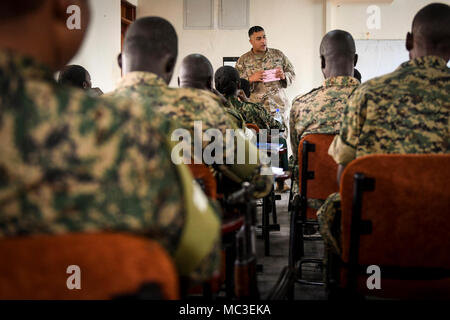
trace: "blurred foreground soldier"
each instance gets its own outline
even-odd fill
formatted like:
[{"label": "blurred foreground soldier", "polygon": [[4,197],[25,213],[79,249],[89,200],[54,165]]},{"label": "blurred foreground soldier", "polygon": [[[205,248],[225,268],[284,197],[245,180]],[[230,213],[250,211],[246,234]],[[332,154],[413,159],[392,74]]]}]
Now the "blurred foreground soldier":
[{"label": "blurred foreground soldier", "polygon": [[[146,17],[137,20],[130,26],[125,37],[123,52],[119,57],[119,63],[125,75],[112,95],[118,97],[126,97],[143,103],[145,107],[145,112],[154,111],[176,121],[178,128],[188,130],[192,139],[190,145],[195,145],[195,141],[200,141],[201,150],[200,159],[196,156],[194,160],[204,164],[204,157],[211,141],[203,138],[211,134],[211,129],[215,129],[214,133],[223,136],[223,140],[215,139],[215,145],[222,153],[222,157],[218,156],[219,160],[211,159],[215,163],[207,163],[222,172],[239,185],[244,181],[253,181],[259,185],[258,189],[264,194],[269,192],[270,184],[267,176],[262,177],[259,172],[260,168],[256,146],[246,139],[242,133],[235,136],[244,143],[246,153],[243,157],[245,161],[238,163],[238,142],[232,147],[224,148],[227,129],[237,129],[231,121],[221,106],[219,98],[211,92],[204,90],[188,88],[177,89],[167,87],[172,77],[178,53],[178,40],[174,27],[167,21],[158,17]],[[235,154],[234,161],[228,163],[227,155]],[[196,123],[201,126],[196,129]],[[204,78],[208,78],[207,74]]]},{"label": "blurred foreground soldier", "polygon": [[[450,5],[435,3],[422,8],[415,16],[412,27],[412,32],[407,34],[406,44],[411,60],[404,63],[394,72],[368,81],[361,85],[350,98],[345,109],[340,133],[330,146],[329,153],[339,165],[339,179],[346,165],[356,158],[373,154],[426,154],[449,153],[450,139],[450,71],[447,65],[450,55]],[[340,194],[332,194],[318,212],[321,232],[325,242],[336,253],[340,253]]]},{"label": "blurred foreground soldier", "polygon": [[192,177],[186,167],[173,165],[165,134],[169,124],[153,113],[151,123],[138,118],[143,108],[126,100],[109,101],[90,97],[80,90],[56,84],[52,75],[70,60],[79,49],[89,23],[88,0],[75,0],[71,2],[81,8],[81,29],[69,30],[66,25],[68,1],[60,0],[0,1],[0,107],[2,114],[0,121],[0,231],[0,237],[13,237],[40,234],[60,234],[74,232],[126,232],[149,237],[161,243],[172,256],[181,275],[199,279],[209,278],[217,269],[219,261],[219,221],[200,189],[193,186]]},{"label": "blurred foreground soldier", "polygon": [[288,124],[287,118],[289,115],[290,104],[284,89],[291,85],[295,78],[295,74],[294,67],[285,55],[280,50],[268,48],[265,32],[263,28],[259,26],[254,26],[248,32],[252,49],[239,58],[236,67],[241,77],[248,80],[251,85],[251,92],[250,101],[256,103],[261,103],[273,116],[278,108],[282,116],[283,114],[286,128]]},{"label": "blurred foreground soldier", "polygon": [[60,72],[58,79],[59,84],[67,85],[82,89],[87,91],[90,95],[94,96],[100,96],[104,93],[98,88],[92,88],[91,77],[89,73],[84,67],[77,65],[68,65],[63,68]]}]

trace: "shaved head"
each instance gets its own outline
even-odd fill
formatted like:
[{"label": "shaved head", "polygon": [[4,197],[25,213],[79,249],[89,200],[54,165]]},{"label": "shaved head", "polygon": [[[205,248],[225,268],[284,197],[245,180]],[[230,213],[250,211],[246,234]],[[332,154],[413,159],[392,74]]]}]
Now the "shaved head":
[{"label": "shaved head", "polygon": [[434,55],[442,57],[448,61],[450,54],[450,6],[442,3],[433,3],[426,6],[417,13],[413,21],[412,28],[412,34],[408,34],[407,41],[407,47],[410,52],[411,58],[415,58],[427,55]]},{"label": "shaved head", "polygon": [[135,71],[151,72],[156,74],[165,79],[167,83],[170,82],[178,53],[178,41],[176,32],[173,26],[165,19],[158,17],[145,17],[137,20],[131,25],[127,31],[124,41],[123,53],[119,58],[119,63],[123,70],[124,74]]},{"label": "shaved head", "polygon": [[182,62],[181,67],[180,75],[178,81],[180,87],[187,87],[200,89],[211,90],[212,88],[212,80],[214,75],[214,71],[211,62],[204,56],[200,54],[192,54],[185,57]]},{"label": "shaved head", "polygon": [[340,76],[353,76],[353,69],[357,61],[356,48],[354,40],[350,33],[342,30],[334,30],[327,33],[323,38],[320,47],[320,54],[322,62],[322,68],[325,78]]}]

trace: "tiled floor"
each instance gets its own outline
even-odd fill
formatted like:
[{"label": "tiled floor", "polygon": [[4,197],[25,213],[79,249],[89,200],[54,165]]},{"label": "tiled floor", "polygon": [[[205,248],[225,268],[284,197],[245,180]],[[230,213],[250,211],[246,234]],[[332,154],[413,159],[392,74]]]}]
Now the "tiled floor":
[{"label": "tiled floor", "polygon": [[[265,299],[269,292],[276,282],[283,268],[288,265],[289,231],[289,224],[288,203],[289,193],[284,193],[281,200],[277,202],[278,223],[280,224],[280,231],[270,233],[270,256],[264,256],[264,243],[261,238],[257,238],[257,243],[256,250],[257,250],[258,264],[263,264],[263,272],[258,274],[258,282],[261,298]],[[295,300],[322,300],[326,299],[324,287],[308,285],[295,284]],[[319,257],[323,257],[323,243],[320,241],[310,241],[305,244],[305,252],[308,256],[312,255]],[[304,265],[303,270],[304,277],[310,280],[322,280],[322,271],[313,265]],[[259,224],[261,221],[261,215],[259,211],[258,220]],[[260,231],[257,235],[261,235]]]}]

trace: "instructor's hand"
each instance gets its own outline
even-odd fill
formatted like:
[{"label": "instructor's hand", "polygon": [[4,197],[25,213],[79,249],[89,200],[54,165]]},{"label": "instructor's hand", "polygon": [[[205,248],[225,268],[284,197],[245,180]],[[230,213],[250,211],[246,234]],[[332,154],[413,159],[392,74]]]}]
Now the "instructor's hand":
[{"label": "instructor's hand", "polygon": [[251,82],[259,82],[263,81],[264,75],[264,71],[261,71],[257,72],[251,76],[250,75],[249,82],[253,83]]},{"label": "instructor's hand", "polygon": [[276,71],[277,69],[276,73],[276,77],[282,79],[280,80],[285,80],[286,78],[284,72],[281,68],[277,68]]}]

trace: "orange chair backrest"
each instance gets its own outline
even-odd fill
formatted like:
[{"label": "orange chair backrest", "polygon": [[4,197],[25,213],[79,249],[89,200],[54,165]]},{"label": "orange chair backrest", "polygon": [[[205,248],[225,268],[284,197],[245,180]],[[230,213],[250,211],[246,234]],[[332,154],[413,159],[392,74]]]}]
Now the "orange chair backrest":
[{"label": "orange chair backrest", "polygon": [[[350,237],[352,217],[352,207],[354,176],[356,172],[375,179],[375,190],[364,192],[362,201],[361,220],[369,220],[372,224],[372,234],[359,236],[359,265],[379,265],[383,276],[383,266],[445,269],[450,271],[450,155],[373,155],[360,158],[350,163],[343,174],[341,183],[342,211],[341,224],[342,260],[348,263],[350,254]],[[384,280],[385,293],[394,297],[414,297],[418,295],[428,296],[445,294],[450,298],[450,277],[443,280],[426,280],[404,281],[400,284],[393,280]],[[360,279],[361,287],[365,288],[365,279]],[[346,280],[344,274],[341,279],[345,284]],[[377,290],[372,290],[371,294],[378,294]]]},{"label": "orange chair backrest", "polygon": [[205,190],[204,191],[207,196],[212,199],[217,199],[217,183],[215,178],[210,168],[203,164],[189,164],[188,166],[192,174],[196,180],[201,180],[204,186],[205,186]]},{"label": "orange chair backrest", "polygon": [[248,129],[252,129],[255,130],[256,133],[259,133],[260,129],[256,124],[247,123],[246,126]]},{"label": "orange chair backrest", "polygon": [[[308,171],[314,171],[315,176],[313,180],[308,180],[307,197],[317,199],[326,199],[330,194],[340,191],[336,181],[338,165],[336,163],[328,154],[329,147],[335,136],[330,134],[311,134],[306,136],[300,141],[298,153],[299,177],[299,184],[301,183],[302,173],[303,144],[306,141],[315,145],[315,152],[309,152]],[[312,213],[312,209],[308,207],[308,218],[316,217]]]},{"label": "orange chair backrest", "polygon": [[[5,238],[0,240],[0,299],[5,300],[17,299],[32,300],[105,300],[137,293],[144,284],[155,284],[159,286],[162,298],[171,300],[179,299],[179,287],[177,273],[172,260],[161,246],[152,240],[124,234],[101,233],[93,234],[40,235],[27,237]],[[75,272],[67,273],[68,267],[74,265],[80,267],[81,290],[69,290],[67,286],[68,278]]]}]

